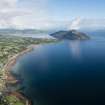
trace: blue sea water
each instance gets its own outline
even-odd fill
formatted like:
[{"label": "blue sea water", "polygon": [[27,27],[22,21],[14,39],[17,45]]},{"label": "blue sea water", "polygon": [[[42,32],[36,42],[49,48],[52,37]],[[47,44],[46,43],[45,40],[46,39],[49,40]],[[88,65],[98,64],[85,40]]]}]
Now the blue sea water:
[{"label": "blue sea water", "polygon": [[76,40],[77,41],[68,40],[57,42],[56,43],[44,44],[35,46],[33,51],[29,52],[18,59],[17,63],[15,65],[12,69],[12,73],[17,79],[21,79],[22,80],[22,84],[20,84],[22,88],[22,92],[30,99],[32,100],[33,104],[34,105],[96,105],[105,104],[105,33],[89,32],[86,33],[91,37],[91,40],[80,41]]}]

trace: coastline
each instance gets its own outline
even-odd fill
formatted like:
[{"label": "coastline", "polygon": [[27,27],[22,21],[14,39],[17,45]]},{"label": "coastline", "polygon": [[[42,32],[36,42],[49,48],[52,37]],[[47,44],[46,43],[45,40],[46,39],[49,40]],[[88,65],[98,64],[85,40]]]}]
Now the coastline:
[{"label": "coastline", "polygon": [[4,36],[5,35],[0,35],[0,105],[27,105],[25,104],[24,104],[22,100],[18,100],[18,99],[20,95],[19,96],[17,95],[18,98],[17,98],[14,96],[8,95],[14,91],[22,94],[21,95],[21,96],[25,97],[23,93],[21,93],[21,87],[19,87],[19,83],[20,84],[22,80],[18,79],[14,76],[13,76],[11,71],[9,70],[12,70],[13,65],[15,65],[15,62],[16,64],[18,58],[24,54],[26,54],[26,53],[31,51],[33,48],[33,46],[37,47],[37,44],[39,47],[39,44],[43,44],[50,43],[58,41],[54,39],[39,39],[33,38],[19,37],[6,35]]},{"label": "coastline", "polygon": [[12,92],[8,89],[8,85],[6,84],[13,84],[11,85],[16,84],[20,81],[19,80],[15,80],[17,79],[11,75],[10,71],[12,67],[16,64],[18,58],[27,53],[31,51],[32,51],[35,46],[36,45],[31,45],[26,48],[26,49],[19,53],[8,59],[8,61],[4,67],[3,69],[4,73],[3,75],[4,79],[3,77],[4,83],[4,91],[7,91],[5,93],[9,95],[10,95],[14,96],[20,100],[24,101],[25,103],[25,105],[31,105],[31,101],[29,100],[24,96],[20,93],[16,91]]}]

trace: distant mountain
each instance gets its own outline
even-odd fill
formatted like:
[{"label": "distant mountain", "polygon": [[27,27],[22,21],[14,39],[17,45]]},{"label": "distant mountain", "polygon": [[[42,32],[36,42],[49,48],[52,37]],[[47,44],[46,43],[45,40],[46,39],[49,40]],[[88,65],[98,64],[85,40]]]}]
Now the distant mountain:
[{"label": "distant mountain", "polygon": [[47,32],[43,30],[29,29],[22,29],[24,30],[16,29],[0,29],[0,35],[7,35],[20,34],[34,34],[45,33]]},{"label": "distant mountain", "polygon": [[91,38],[84,33],[80,32],[79,32],[76,30],[71,30],[69,31],[59,31],[52,34],[49,34],[52,36],[58,39],[63,39],[76,40],[84,40],[89,39]]}]

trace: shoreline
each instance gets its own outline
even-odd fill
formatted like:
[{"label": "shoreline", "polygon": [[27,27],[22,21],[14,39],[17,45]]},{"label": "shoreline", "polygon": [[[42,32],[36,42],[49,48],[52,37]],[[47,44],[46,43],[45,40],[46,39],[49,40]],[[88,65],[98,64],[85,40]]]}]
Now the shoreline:
[{"label": "shoreline", "polygon": [[19,53],[8,59],[8,61],[4,67],[3,69],[4,73],[3,75],[4,79],[3,77],[4,83],[4,89],[5,87],[4,92],[7,93],[9,95],[10,95],[14,96],[20,100],[25,101],[25,105],[31,105],[31,101],[26,98],[25,96],[20,93],[16,91],[11,92],[8,88],[7,84],[13,84],[11,85],[16,84],[20,81],[18,80],[16,80],[16,78],[12,76],[11,72],[10,74],[11,69],[16,63],[18,58],[24,55],[25,54],[26,54],[31,51],[32,51],[35,46],[36,45],[31,45],[27,47],[25,48],[27,49],[25,49]]}]

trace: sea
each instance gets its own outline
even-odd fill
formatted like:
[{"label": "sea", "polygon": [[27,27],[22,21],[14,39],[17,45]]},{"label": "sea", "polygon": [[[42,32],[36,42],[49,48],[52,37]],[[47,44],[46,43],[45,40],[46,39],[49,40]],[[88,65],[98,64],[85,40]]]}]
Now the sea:
[{"label": "sea", "polygon": [[104,105],[105,103],[105,30],[92,30],[94,31],[85,30],[84,32],[88,35],[90,36],[90,40],[64,40],[52,43],[35,45],[34,49],[26,54],[22,55],[24,56],[19,57],[16,63],[12,68],[11,72],[14,77],[22,81],[19,85],[18,83],[21,92],[27,97],[31,100],[33,105]]}]

